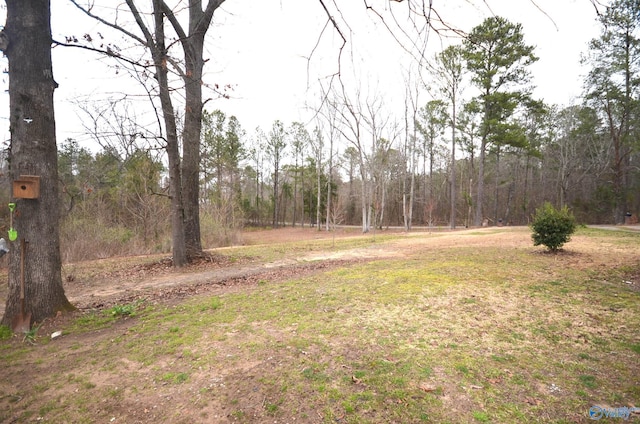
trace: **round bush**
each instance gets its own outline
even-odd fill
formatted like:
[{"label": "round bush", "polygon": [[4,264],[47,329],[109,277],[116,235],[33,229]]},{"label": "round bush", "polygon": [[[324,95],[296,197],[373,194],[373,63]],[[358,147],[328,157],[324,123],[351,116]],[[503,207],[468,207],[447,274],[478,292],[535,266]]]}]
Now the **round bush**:
[{"label": "round bush", "polygon": [[550,251],[555,252],[562,247],[565,243],[569,241],[576,228],[576,219],[566,206],[560,209],[556,209],[549,202],[545,202],[543,206],[537,209],[531,226],[533,232],[532,237],[535,246],[542,245],[546,246]]}]

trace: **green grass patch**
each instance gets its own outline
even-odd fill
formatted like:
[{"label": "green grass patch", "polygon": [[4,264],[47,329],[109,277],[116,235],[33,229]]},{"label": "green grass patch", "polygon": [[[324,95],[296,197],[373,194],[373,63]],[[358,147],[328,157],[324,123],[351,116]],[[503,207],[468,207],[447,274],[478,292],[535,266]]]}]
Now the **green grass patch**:
[{"label": "green grass patch", "polygon": [[472,414],[473,418],[477,421],[480,422],[485,423],[490,421],[489,416],[486,412],[478,411],[474,411]]},{"label": "green grass patch", "polygon": [[0,340],[6,340],[11,338],[13,334],[12,330],[7,326],[3,325],[0,325]]},{"label": "green grass patch", "polygon": [[162,375],[161,380],[165,382],[176,384],[181,384],[187,382],[189,379],[189,374],[184,372],[174,373],[176,372],[169,372]]},{"label": "green grass patch", "polygon": [[579,379],[583,386],[590,389],[595,389],[597,386],[596,379],[594,376],[590,375],[581,375],[580,374]]},{"label": "green grass patch", "polygon": [[132,304],[128,304],[126,305],[116,305],[109,309],[108,313],[115,317],[122,317],[129,316],[133,315],[136,309],[136,305]]}]

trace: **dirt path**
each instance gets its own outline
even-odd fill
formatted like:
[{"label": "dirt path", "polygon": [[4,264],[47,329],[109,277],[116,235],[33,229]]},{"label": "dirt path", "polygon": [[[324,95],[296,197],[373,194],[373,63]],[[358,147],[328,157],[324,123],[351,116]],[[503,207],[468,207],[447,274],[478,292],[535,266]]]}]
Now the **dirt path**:
[{"label": "dirt path", "polygon": [[[130,302],[138,299],[181,298],[194,294],[216,291],[227,291],[242,286],[256,284],[262,280],[277,280],[358,262],[405,256],[413,252],[420,246],[440,248],[462,245],[469,246],[473,245],[484,246],[494,242],[491,233],[496,230],[482,229],[483,237],[474,236],[479,230],[465,230],[456,232],[434,233],[413,232],[409,234],[397,233],[401,238],[381,243],[373,243],[369,246],[343,250],[328,249],[321,251],[316,251],[296,257],[289,257],[273,262],[241,264],[226,262],[215,262],[199,265],[197,269],[173,270],[167,265],[158,264],[155,268],[121,272],[98,279],[89,284],[74,281],[66,283],[65,290],[70,301],[81,309],[104,308],[119,303]],[[296,240],[330,238],[326,233],[319,234],[314,231],[295,229],[282,229],[253,234],[250,243],[266,240],[266,244]],[[523,244],[522,232],[515,228],[511,230],[512,236],[505,239],[504,230],[500,231],[500,243]],[[358,237],[372,237],[359,235]]]},{"label": "dirt path", "polygon": [[[109,307],[116,304],[129,302],[140,299],[152,299],[183,298],[189,295],[205,292],[218,291],[227,291],[233,288],[255,284],[262,280],[273,280],[295,275],[299,275],[355,261],[385,257],[393,254],[388,245],[375,245],[371,247],[339,251],[333,250],[312,253],[298,257],[289,257],[273,262],[230,262],[221,255],[210,261],[202,261],[196,265],[179,270],[172,269],[169,258],[148,257],[132,261],[128,258],[113,258],[92,262],[66,265],[63,274],[65,292],[69,300],[81,310]],[[307,228],[287,228],[276,230],[252,231],[243,234],[244,245],[268,245],[293,241],[339,239],[350,237],[370,237],[354,231],[341,231],[336,235]],[[4,313],[7,288],[6,284],[0,287],[0,316]],[[90,277],[77,277],[80,268],[93,268],[95,264],[95,270]],[[119,262],[130,261],[132,265],[124,266]],[[3,268],[6,276],[6,263]],[[209,251],[214,255],[217,250]]]},{"label": "dirt path", "polygon": [[358,248],[338,251],[334,250],[315,252],[293,258],[287,258],[272,262],[240,264],[213,262],[209,264],[200,265],[198,270],[160,270],[161,275],[154,275],[158,270],[149,270],[148,276],[138,276],[116,275],[98,279],[90,284],[74,281],[66,283],[65,290],[70,301],[81,309],[102,308],[118,303],[127,302],[139,299],[151,299],[175,297],[181,298],[191,294],[216,291],[227,291],[233,288],[255,284],[263,280],[277,280],[362,261],[393,257],[404,255],[401,243],[393,242],[362,248]]},{"label": "dirt path", "polygon": [[[385,236],[391,234],[401,237],[392,241],[376,242],[364,247],[344,250],[328,249],[313,252],[296,257],[285,255],[284,259],[273,262],[236,263],[222,260],[206,262],[181,270],[174,270],[166,258],[155,263],[140,264],[115,271],[105,270],[88,279],[76,278],[73,274],[73,265],[67,267],[65,291],[70,301],[80,309],[106,308],[116,304],[129,302],[141,299],[156,299],[183,298],[189,295],[215,291],[225,291],[257,283],[263,280],[276,280],[352,263],[386,258],[406,256],[424,247],[433,248],[442,248],[458,246],[488,246],[498,242],[503,245],[507,243],[516,246],[531,245],[528,233],[517,227],[434,232],[384,232]],[[252,245],[282,243],[292,241],[338,239],[349,237],[364,237],[374,240],[371,234],[364,236],[357,232],[340,232],[336,235],[307,228],[286,228],[277,230],[247,232],[243,236],[244,243]],[[7,289],[6,284],[0,291],[0,315],[4,312]]]}]

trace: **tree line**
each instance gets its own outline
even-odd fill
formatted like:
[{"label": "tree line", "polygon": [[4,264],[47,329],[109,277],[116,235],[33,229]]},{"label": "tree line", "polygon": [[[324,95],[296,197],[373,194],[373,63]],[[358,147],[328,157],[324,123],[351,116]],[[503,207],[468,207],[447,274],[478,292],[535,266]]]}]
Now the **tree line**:
[{"label": "tree line", "polygon": [[[425,103],[420,102],[424,86],[407,86],[405,110],[394,114],[386,108],[385,99],[335,86],[324,92],[314,121],[309,124],[274,121],[271,128],[246,133],[238,119],[219,110],[204,113],[200,152],[199,197],[207,228],[228,228],[227,237],[243,225],[297,226],[314,225],[328,230],[334,224],[361,225],[364,232],[389,226],[442,226],[527,225],[534,210],[546,201],[570,207],[581,223],[622,223],[640,210],[637,116],[640,54],[636,32],[638,1],[620,0],[599,17],[603,33],[589,44],[585,62],[592,67],[584,82],[585,98],[563,108],[534,99],[530,66],[537,60],[534,47],[525,44],[522,26],[494,16],[475,27],[460,45],[452,45],[436,55],[425,70],[430,86]],[[159,207],[165,172],[160,155],[152,160],[157,173],[147,172],[138,155],[151,159],[150,154],[139,151],[124,161],[155,181],[120,186],[126,193],[117,200],[137,199],[138,204],[125,221],[147,237],[152,226],[143,217],[158,217],[157,212],[141,213],[140,209]],[[118,205],[114,217],[126,214],[126,209]],[[109,152],[102,152],[93,158],[97,161]],[[146,202],[136,190],[142,190],[148,198]],[[62,175],[81,176],[62,170]]]}]

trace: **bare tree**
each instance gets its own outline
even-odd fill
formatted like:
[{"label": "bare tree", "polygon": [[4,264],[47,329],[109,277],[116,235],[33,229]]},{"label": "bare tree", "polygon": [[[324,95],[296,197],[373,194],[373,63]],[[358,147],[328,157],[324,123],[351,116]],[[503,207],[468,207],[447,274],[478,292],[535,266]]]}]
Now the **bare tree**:
[{"label": "bare tree", "polygon": [[[326,133],[328,134],[329,148],[327,159],[327,195],[325,223],[326,232],[330,230],[331,219],[330,215],[334,214],[334,209],[332,205],[332,180],[334,169],[334,146],[339,139],[340,133],[338,126],[340,125],[339,120],[339,114],[336,108],[338,104],[324,101],[321,107],[317,111],[321,119],[327,125],[321,125],[321,127],[326,128]],[[324,87],[322,87],[322,98],[325,99],[327,94],[324,91]]]},{"label": "bare tree", "polygon": [[[332,199],[333,176],[334,170],[334,159],[335,145],[339,138],[339,134],[335,126],[336,122],[336,114],[331,114],[329,122],[329,143],[327,171],[327,191],[326,214],[326,231],[332,230],[330,215],[334,216],[335,214]],[[335,220],[334,222],[333,228],[335,231]]]},{"label": "bare tree", "polygon": [[[417,148],[416,144],[417,138],[417,127],[416,123],[419,106],[419,85],[416,83],[413,87],[411,82],[407,80],[406,85],[404,119],[405,119],[404,132],[404,139],[403,154],[405,162],[403,184],[403,219],[405,231],[410,231],[413,224],[413,211],[415,196],[415,178],[417,170]],[[407,188],[407,180],[409,180],[409,188]]]},{"label": "bare tree", "polygon": [[[152,58],[154,73],[158,86],[158,95],[163,113],[170,180],[172,205],[173,251],[174,266],[182,266],[191,258],[202,254],[199,213],[199,187],[200,141],[202,126],[203,97],[204,41],[215,11],[225,0],[209,0],[204,8],[201,0],[189,0],[187,8],[188,12],[188,29],[184,29],[178,14],[184,7],[180,4],[172,9],[164,0],[153,0],[149,14],[153,17],[153,26],[148,25],[145,15],[135,0],[125,0],[142,36],[137,34],[115,21],[111,21],[92,12],[92,5],[82,6],[78,0],[69,0],[77,7],[89,16],[122,33],[148,50]],[[172,103],[169,75],[170,68],[182,79],[184,91],[184,120],[182,136],[182,157],[178,143],[178,120]],[[166,20],[171,26],[182,49],[182,61],[174,59],[168,52],[174,43],[167,44],[167,36],[165,32]],[[108,49],[103,52],[133,65],[145,72],[148,66],[145,62],[123,57],[122,53]]]},{"label": "bare tree", "polygon": [[277,119],[273,124],[266,141],[266,152],[270,157],[273,168],[273,227],[276,228],[279,226],[279,215],[281,203],[279,200],[280,188],[280,171],[282,166],[282,162],[287,144],[287,135],[283,123]]},{"label": "bare tree", "polygon": [[379,96],[375,96],[365,102],[365,110],[363,114],[363,118],[368,135],[371,137],[371,145],[368,164],[370,169],[371,179],[371,186],[373,213],[373,227],[381,226],[384,218],[384,214],[386,199],[388,156],[393,140],[389,137],[385,137],[390,118],[387,114],[383,113],[383,103]]},{"label": "bare tree", "polygon": [[315,127],[313,143],[314,151],[314,157],[316,169],[316,212],[315,223],[317,226],[317,231],[322,230],[320,225],[322,210],[321,212],[322,194],[322,177],[323,167],[324,145],[324,138],[320,129],[321,128]]},{"label": "bare tree", "polygon": [[[415,123],[421,136],[423,141],[423,168],[425,180],[424,187],[426,191],[425,196],[425,206],[428,218],[428,224],[431,228],[434,222],[433,217],[433,211],[435,208],[434,181],[433,177],[438,149],[438,140],[443,133],[446,125],[446,107],[443,101],[439,100],[433,100],[428,102],[426,106],[420,108],[417,121]],[[427,160],[428,162],[428,173],[427,170]]]},{"label": "bare tree", "polygon": [[340,124],[338,128],[342,137],[349,142],[354,149],[357,159],[358,167],[360,175],[361,193],[362,223],[362,229],[363,233],[369,232],[371,227],[372,195],[366,148],[364,144],[365,130],[364,116],[360,102],[360,92],[356,91],[355,101],[350,100],[344,90],[341,97],[334,92],[334,98],[331,99],[332,107],[337,111]]},{"label": "bare tree", "polygon": [[[311,144],[311,139],[309,133],[302,123],[296,122],[291,124],[290,131],[292,149],[295,162],[294,171],[293,204],[293,221],[292,225],[295,227],[297,223],[297,213],[298,209],[297,205],[298,191],[298,183],[301,179],[302,195],[302,204],[301,208],[304,212],[304,153],[309,145]],[[304,226],[304,218],[302,218],[302,226]]]},{"label": "bare tree", "polygon": [[460,46],[451,46],[436,56],[433,66],[431,66],[431,71],[435,78],[441,92],[449,103],[451,110],[449,117],[451,132],[451,152],[450,177],[450,228],[455,230],[456,224],[456,123],[459,97],[461,89],[463,74],[463,65],[462,52]]},{"label": "bare tree", "polygon": [[549,170],[555,169],[557,173],[558,194],[559,206],[564,207],[574,195],[577,188],[587,183],[588,178],[598,178],[606,172],[611,156],[611,152],[603,138],[603,134],[596,129],[599,123],[595,110],[578,106],[570,106],[556,113],[556,131],[550,145],[547,146],[546,161]]},{"label": "bare tree", "polygon": [[254,222],[258,224],[263,224],[263,209],[264,197],[263,195],[265,159],[266,141],[266,136],[260,128],[256,128],[255,140],[250,143],[254,146],[249,150],[248,155],[253,167],[255,167],[255,207]]}]

